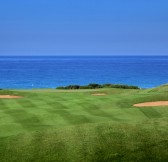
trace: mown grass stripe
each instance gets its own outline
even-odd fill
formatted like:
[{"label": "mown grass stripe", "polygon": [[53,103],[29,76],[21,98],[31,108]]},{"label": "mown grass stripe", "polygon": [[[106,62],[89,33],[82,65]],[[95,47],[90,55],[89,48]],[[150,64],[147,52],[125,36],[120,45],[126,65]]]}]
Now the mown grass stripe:
[{"label": "mown grass stripe", "polygon": [[139,112],[140,111],[148,118],[161,118],[162,116],[160,113],[151,107],[147,108],[139,108]]},{"label": "mown grass stripe", "polygon": [[9,105],[9,102],[4,103],[7,105],[6,109],[3,109],[3,112],[8,115],[12,119],[14,123],[21,125],[24,128],[22,129],[29,130],[34,130],[34,128],[37,128],[43,125],[40,119],[35,115],[31,113],[29,113],[27,108],[28,108],[33,105],[30,101],[29,103],[26,99],[26,102],[20,99],[16,99],[18,100],[12,100]]}]

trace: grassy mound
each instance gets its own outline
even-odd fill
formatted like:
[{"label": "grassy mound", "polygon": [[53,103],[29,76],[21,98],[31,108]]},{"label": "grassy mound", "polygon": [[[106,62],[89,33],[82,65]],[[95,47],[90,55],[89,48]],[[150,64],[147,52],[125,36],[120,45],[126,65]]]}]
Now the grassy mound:
[{"label": "grassy mound", "polygon": [[168,92],[168,84],[164,84],[166,85],[162,85],[158,87],[147,90],[149,92]]},{"label": "grassy mound", "polygon": [[166,161],[168,157],[167,146],[168,146],[167,133],[164,129],[163,124],[167,124],[167,121],[161,121],[161,123],[145,122],[144,123],[135,125],[122,123],[118,124],[111,123],[89,124],[82,125],[80,126],[70,127],[55,131],[51,130],[46,132],[46,131],[35,132],[31,134],[24,134],[4,139],[4,140],[0,142],[0,149],[1,161],[43,161],[47,162],[54,161],[60,162],[64,161],[69,162],[79,162],[77,161],[86,162],[100,162],[123,161]]}]

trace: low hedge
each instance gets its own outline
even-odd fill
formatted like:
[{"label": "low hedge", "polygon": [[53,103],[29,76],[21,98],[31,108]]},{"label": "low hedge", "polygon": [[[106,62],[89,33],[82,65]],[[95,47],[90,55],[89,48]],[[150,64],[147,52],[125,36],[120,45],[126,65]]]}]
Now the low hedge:
[{"label": "low hedge", "polygon": [[106,88],[114,88],[129,89],[141,89],[137,86],[128,85],[120,84],[102,84],[90,83],[92,84],[85,85],[79,86],[81,85],[75,85],[61,86],[60,86],[55,89],[91,89]]}]

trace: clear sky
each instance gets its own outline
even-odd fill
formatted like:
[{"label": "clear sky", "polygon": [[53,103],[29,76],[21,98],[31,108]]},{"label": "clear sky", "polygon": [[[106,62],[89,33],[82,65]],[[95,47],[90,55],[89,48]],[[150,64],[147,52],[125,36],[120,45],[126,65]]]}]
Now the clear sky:
[{"label": "clear sky", "polygon": [[168,0],[1,0],[0,7],[0,55],[168,55]]}]

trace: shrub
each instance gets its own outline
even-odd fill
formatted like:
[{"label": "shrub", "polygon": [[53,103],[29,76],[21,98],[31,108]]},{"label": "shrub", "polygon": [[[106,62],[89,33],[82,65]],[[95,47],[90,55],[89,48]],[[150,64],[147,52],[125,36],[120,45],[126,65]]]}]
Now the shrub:
[{"label": "shrub", "polygon": [[79,90],[80,89],[92,89],[90,86],[86,85],[84,86],[80,86]]},{"label": "shrub", "polygon": [[70,86],[66,86],[65,89],[79,89],[80,86],[78,85],[68,85]]},{"label": "shrub", "polygon": [[110,88],[112,84],[103,84],[102,87],[105,88]]},{"label": "shrub", "polygon": [[61,86],[60,86],[55,89],[65,89],[65,87]]},{"label": "shrub", "polygon": [[91,87],[91,89],[102,88],[102,85],[94,83],[92,83],[87,86]]},{"label": "shrub", "polygon": [[124,85],[120,84],[110,84],[112,85],[109,87],[114,88],[129,89],[139,89],[139,87],[135,86]]},{"label": "shrub", "polygon": [[88,85],[79,86],[81,85],[75,85],[61,86],[60,86],[55,89],[91,89],[106,88],[114,88],[129,89],[139,89],[139,87],[137,86],[124,85],[120,84],[102,84],[102,85],[94,83],[92,83]]}]

